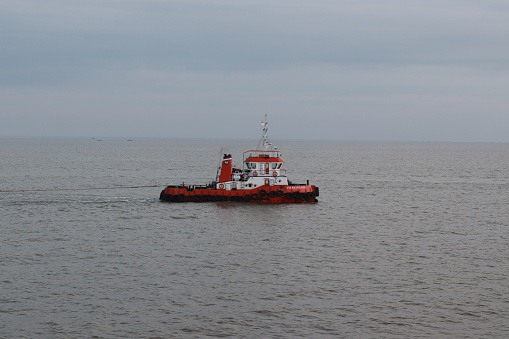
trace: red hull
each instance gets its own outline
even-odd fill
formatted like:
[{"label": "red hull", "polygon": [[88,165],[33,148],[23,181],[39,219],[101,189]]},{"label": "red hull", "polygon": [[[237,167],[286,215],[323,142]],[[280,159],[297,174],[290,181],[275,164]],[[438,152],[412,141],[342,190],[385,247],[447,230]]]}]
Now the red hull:
[{"label": "red hull", "polygon": [[218,189],[211,187],[179,186],[168,186],[160,193],[160,200],[171,202],[199,202],[220,201],[253,202],[279,204],[282,203],[298,203],[317,202],[316,198],[319,194],[318,186],[310,185],[281,185],[273,186],[266,185],[249,190],[232,190]]}]

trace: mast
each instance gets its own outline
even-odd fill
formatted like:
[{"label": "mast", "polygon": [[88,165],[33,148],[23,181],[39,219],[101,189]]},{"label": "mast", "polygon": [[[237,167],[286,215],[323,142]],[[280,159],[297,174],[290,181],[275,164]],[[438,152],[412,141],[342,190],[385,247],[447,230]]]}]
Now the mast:
[{"label": "mast", "polygon": [[264,145],[263,146],[263,150],[266,151],[270,149],[272,145],[269,139],[268,134],[268,127],[267,114],[265,114],[265,118],[263,122],[262,120],[262,137],[258,144],[257,149],[260,149],[260,144]]},{"label": "mast", "polygon": [[217,168],[216,177],[215,181],[218,182],[219,178],[219,174],[221,167],[222,159],[222,155],[221,157],[223,150],[224,147],[222,147],[219,153],[219,166]]}]

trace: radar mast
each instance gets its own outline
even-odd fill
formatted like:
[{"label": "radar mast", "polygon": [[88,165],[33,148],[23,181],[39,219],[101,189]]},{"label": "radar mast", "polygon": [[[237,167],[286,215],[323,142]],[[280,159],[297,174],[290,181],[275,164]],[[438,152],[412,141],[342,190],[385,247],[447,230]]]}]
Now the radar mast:
[{"label": "radar mast", "polygon": [[257,149],[261,149],[259,145],[263,145],[263,151],[267,151],[272,149],[272,144],[269,139],[268,134],[268,127],[267,114],[265,114],[265,119],[261,122],[262,128],[262,137],[258,144]]}]

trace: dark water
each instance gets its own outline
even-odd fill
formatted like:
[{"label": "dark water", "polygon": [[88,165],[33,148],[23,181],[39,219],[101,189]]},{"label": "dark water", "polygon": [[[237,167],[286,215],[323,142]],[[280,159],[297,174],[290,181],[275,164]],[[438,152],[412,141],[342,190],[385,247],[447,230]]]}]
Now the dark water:
[{"label": "dark water", "polygon": [[[509,144],[369,143],[279,142],[291,180],[302,183],[307,179],[321,188],[318,204],[280,205],[272,206],[243,203],[168,204],[157,201],[163,185],[185,182],[200,184],[214,179],[221,146],[239,160],[243,150],[251,148],[255,142],[146,140],[0,139],[0,190],[45,189],[49,191],[0,193],[0,338],[203,338],[207,337],[272,338],[509,338]],[[87,190],[50,190],[75,187]],[[162,187],[119,188],[154,185]]]}]

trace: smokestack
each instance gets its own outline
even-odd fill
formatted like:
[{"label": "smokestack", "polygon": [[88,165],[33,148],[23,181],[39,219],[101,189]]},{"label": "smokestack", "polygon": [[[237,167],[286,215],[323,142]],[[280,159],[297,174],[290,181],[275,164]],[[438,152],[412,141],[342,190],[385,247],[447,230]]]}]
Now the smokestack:
[{"label": "smokestack", "polygon": [[224,154],[221,166],[221,169],[218,183],[229,181],[231,181],[232,171],[232,159],[231,154]]}]

